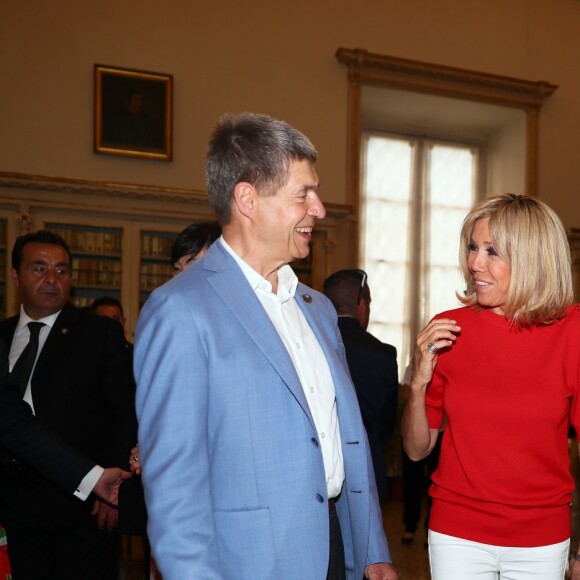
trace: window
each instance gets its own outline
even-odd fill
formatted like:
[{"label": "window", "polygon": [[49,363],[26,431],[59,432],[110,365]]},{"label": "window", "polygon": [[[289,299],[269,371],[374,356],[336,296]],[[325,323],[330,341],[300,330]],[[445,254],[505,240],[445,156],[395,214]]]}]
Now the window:
[{"label": "window", "polygon": [[[341,48],[336,51],[336,58],[348,67],[347,154],[346,176],[347,202],[358,209],[359,233],[350,243],[347,259],[354,266],[367,268],[373,296],[371,331],[383,340],[395,345],[399,353],[399,365],[403,371],[412,351],[416,332],[430,315],[457,304],[454,298],[453,268],[457,268],[458,225],[479,192],[494,193],[509,191],[537,195],[539,117],[543,103],[558,87],[544,81],[536,82],[371,53],[366,50]],[[414,137],[402,138],[401,134],[436,135],[448,141],[431,141]],[[482,154],[465,142],[485,143],[485,161]],[[372,134],[365,130],[397,131],[400,135]]]},{"label": "window", "polygon": [[463,292],[464,285],[458,262],[459,233],[463,219],[473,205],[477,195],[479,148],[469,144],[461,144],[416,137],[367,132],[363,134],[363,179],[361,197],[360,251],[362,268],[368,273],[372,296],[371,332],[380,339],[397,347],[402,372],[412,355],[416,334],[434,314],[459,305],[455,292]]}]

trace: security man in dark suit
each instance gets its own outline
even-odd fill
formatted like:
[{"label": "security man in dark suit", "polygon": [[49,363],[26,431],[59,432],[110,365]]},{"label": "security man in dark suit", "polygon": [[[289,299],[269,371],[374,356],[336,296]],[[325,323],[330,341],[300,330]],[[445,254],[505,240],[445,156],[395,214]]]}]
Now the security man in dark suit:
[{"label": "security man in dark suit", "polygon": [[41,231],[18,238],[13,248],[11,277],[20,292],[22,304],[20,314],[0,323],[0,338],[9,348],[10,379],[7,388],[18,392],[31,407],[35,415],[47,428],[71,447],[88,458],[96,465],[82,480],[73,495],[65,493],[51,482],[4,451],[0,456],[0,519],[7,531],[9,553],[15,578],[21,580],[76,579],[116,579],[118,567],[118,537],[114,531],[117,521],[117,510],[103,501],[80,502],[73,496],[86,497],[102,473],[101,465],[125,466],[127,453],[136,440],[136,421],[134,409],[134,386],[130,358],[121,328],[116,322],[76,308],[68,303],[71,286],[71,256],[64,239],[50,232]]},{"label": "security man in dark suit", "polygon": [[398,381],[397,352],[395,347],[380,341],[366,330],[369,324],[371,296],[366,274],[362,269],[339,270],[326,279],[323,286],[324,292],[334,305],[338,315],[338,324],[345,347],[347,361],[356,391],[364,425],[366,429],[369,443],[380,501],[387,499],[388,493],[384,447],[393,430],[396,418],[398,394]]}]

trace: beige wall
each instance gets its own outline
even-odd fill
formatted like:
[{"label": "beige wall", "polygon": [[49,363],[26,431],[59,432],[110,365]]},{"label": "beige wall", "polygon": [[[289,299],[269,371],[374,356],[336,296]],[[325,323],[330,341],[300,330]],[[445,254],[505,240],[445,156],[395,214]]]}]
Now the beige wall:
[{"label": "beige wall", "polygon": [[[200,189],[204,187],[203,160],[207,139],[215,120],[225,111],[253,110],[284,118],[305,132],[319,148],[324,200],[345,204],[346,69],[333,58],[337,47],[364,48],[372,52],[532,80],[545,80],[560,86],[543,109],[540,130],[540,194],[562,217],[567,227],[580,227],[578,137],[580,133],[580,74],[576,58],[580,51],[580,4],[579,0],[368,0],[359,3],[343,0],[296,1],[279,5],[266,2],[159,0],[85,2],[77,0],[0,0],[0,171]],[[171,163],[98,155],[92,152],[93,65],[97,63],[174,74],[174,159]]]}]

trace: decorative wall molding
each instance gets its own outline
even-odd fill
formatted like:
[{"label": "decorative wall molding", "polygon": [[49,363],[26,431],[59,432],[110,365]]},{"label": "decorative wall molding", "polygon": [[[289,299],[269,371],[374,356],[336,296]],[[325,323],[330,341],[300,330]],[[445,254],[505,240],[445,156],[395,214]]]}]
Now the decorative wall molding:
[{"label": "decorative wall molding", "polygon": [[31,190],[78,194],[84,194],[132,199],[164,200],[179,203],[195,203],[207,205],[207,196],[204,190],[181,188],[162,187],[147,185],[109,182],[34,175],[20,173],[0,172],[0,187],[4,188],[27,189]]},{"label": "decorative wall molding", "polygon": [[409,90],[454,96],[463,99],[472,99],[506,106],[523,107],[540,107],[544,99],[550,96],[558,87],[545,81],[531,81],[479,72],[371,53],[363,49],[355,49],[339,48],[336,53],[336,59],[349,66],[349,76],[353,82],[403,88]]},{"label": "decorative wall molding", "polygon": [[[7,197],[2,194],[2,190],[26,190],[37,193],[54,193],[84,196],[91,196],[115,198],[130,200],[141,200],[147,202],[167,202],[173,204],[194,204],[203,213],[210,211],[207,194],[204,190],[197,189],[164,187],[140,184],[121,183],[35,175],[21,173],[0,171],[0,199]],[[330,203],[324,203],[328,215],[321,223],[322,227],[329,224],[335,226],[345,221],[352,220],[353,208],[349,205]],[[131,208],[126,208],[132,212],[136,211],[134,202]],[[70,205],[70,198],[62,203]],[[28,200],[24,199],[25,204],[26,212]]]}]

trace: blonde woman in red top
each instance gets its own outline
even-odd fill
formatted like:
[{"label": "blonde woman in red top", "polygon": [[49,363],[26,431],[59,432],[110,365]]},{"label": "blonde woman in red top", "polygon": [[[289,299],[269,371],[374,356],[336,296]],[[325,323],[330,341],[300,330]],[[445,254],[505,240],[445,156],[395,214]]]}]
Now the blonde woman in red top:
[{"label": "blonde woman in red top", "polygon": [[[570,422],[580,433],[580,308],[573,301],[570,253],[565,231],[557,215],[539,199],[509,194],[485,199],[466,216],[461,233],[460,260],[467,287],[465,296],[459,297],[464,307],[437,315],[417,337],[411,394],[403,422],[404,447],[410,458],[417,461],[427,456],[434,447],[444,416],[448,421],[438,467],[433,477],[429,540],[432,580],[528,580],[562,580],[566,571],[570,540],[570,508],[574,483],[569,470],[568,433]],[[580,555],[573,562],[572,579],[580,580]]]}]

